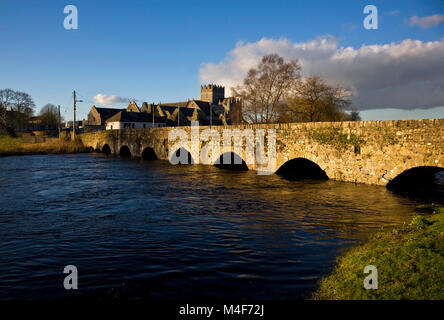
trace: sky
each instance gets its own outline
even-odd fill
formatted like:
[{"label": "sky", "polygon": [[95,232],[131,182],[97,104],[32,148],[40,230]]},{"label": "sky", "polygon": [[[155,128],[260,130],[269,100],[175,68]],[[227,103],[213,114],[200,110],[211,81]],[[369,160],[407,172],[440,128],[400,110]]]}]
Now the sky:
[{"label": "sky", "polygon": [[[151,102],[174,102],[200,97],[200,84],[211,83],[224,85],[228,94],[230,87],[241,83],[249,68],[255,67],[263,54],[276,53],[287,59],[298,59],[302,67],[302,75],[318,74],[331,83],[345,86],[353,92],[353,106],[359,109],[363,120],[444,118],[444,0],[410,1],[367,0],[257,1],[244,0],[204,1],[155,0],[135,1],[96,1],[92,0],[70,1],[34,1],[0,0],[0,89],[9,88],[30,93],[36,104],[36,112],[47,103],[59,105],[66,121],[72,119],[72,93],[75,89],[83,102],[78,103],[78,119],[86,118],[92,104],[109,107],[125,107],[129,99]],[[363,13],[365,5],[375,5],[378,13],[378,29],[365,29],[363,23],[367,15]],[[65,30],[65,5],[75,5],[78,11],[78,29]]]}]

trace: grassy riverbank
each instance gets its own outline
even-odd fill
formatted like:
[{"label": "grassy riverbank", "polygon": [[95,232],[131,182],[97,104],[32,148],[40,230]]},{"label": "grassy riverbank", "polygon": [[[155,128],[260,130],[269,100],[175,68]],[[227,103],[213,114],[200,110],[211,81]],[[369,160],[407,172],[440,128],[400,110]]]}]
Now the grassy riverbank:
[{"label": "grassy riverbank", "polygon": [[[344,255],[338,258],[336,266],[332,274],[321,280],[319,288],[313,295],[312,299],[326,299],[330,300],[341,299],[365,300],[372,299],[444,299],[444,206],[435,205],[418,207],[418,210],[423,213],[414,217],[411,222],[400,227],[379,232],[370,237],[367,243],[351,249]],[[377,267],[378,273],[378,290],[366,290],[363,286],[363,281],[366,276],[363,272],[365,265],[373,265]]]},{"label": "grassy riverbank", "polygon": [[80,141],[72,141],[58,140],[49,142],[29,144],[23,143],[20,137],[13,138],[6,135],[0,135],[0,156],[30,155],[43,154],[60,154],[79,153],[90,152],[90,150],[84,146]]}]

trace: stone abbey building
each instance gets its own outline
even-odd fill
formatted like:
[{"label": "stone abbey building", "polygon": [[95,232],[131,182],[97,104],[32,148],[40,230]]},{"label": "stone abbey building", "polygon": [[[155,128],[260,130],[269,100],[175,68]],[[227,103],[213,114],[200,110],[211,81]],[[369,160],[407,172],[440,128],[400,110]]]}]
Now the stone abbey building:
[{"label": "stone abbey building", "polygon": [[181,102],[165,103],[154,104],[145,102],[139,107],[135,101],[130,101],[126,109],[92,107],[88,115],[87,126],[90,130],[130,128],[143,128],[169,126],[187,126],[191,124],[191,121],[199,121],[200,125],[226,125],[231,123],[230,118],[231,113],[236,102],[236,99],[229,97],[225,98],[225,88],[214,84],[201,85],[201,96],[199,100],[195,99]]}]

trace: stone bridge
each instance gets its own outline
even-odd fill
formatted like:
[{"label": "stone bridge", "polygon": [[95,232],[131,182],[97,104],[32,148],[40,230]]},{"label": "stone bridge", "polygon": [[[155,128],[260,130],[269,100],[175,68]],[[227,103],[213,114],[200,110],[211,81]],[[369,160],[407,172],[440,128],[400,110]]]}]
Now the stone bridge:
[{"label": "stone bridge", "polygon": [[[199,162],[200,152],[206,148],[218,152],[207,164],[216,164],[221,155],[229,151],[241,158],[248,169],[271,173],[287,168],[309,163],[313,166],[323,170],[324,175],[333,180],[380,185],[385,185],[402,173],[414,168],[421,167],[431,168],[435,172],[444,169],[444,119],[432,119],[428,120],[335,122],[267,124],[228,126],[209,126],[175,127],[143,129],[108,130],[78,135],[84,145],[101,152],[147,158],[170,159],[179,148],[187,150],[194,163]],[[269,155],[275,150],[275,164],[270,165],[270,161],[261,164],[257,157],[251,161],[251,147],[258,150],[260,146],[264,146],[264,153]],[[238,139],[229,137],[236,130],[245,136]],[[215,146],[220,146],[219,150],[209,147],[209,141]],[[233,145],[224,148],[224,142],[228,141]],[[178,145],[179,135],[183,138],[182,144]],[[304,169],[309,171],[314,168],[309,166]],[[272,143],[275,131],[275,147]],[[183,130],[180,134],[176,134],[178,129]],[[259,144],[262,136],[263,143]]]}]

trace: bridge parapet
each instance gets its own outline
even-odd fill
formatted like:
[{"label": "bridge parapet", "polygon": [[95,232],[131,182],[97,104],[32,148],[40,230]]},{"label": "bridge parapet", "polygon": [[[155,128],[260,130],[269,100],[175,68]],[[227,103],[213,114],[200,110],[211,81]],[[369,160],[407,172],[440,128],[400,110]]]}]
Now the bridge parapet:
[{"label": "bridge parapet", "polygon": [[[223,130],[243,130],[250,129],[256,134],[261,130],[276,130],[276,166],[274,172],[285,163],[296,158],[304,158],[316,163],[330,178],[335,180],[384,185],[404,171],[413,167],[427,166],[444,167],[444,119],[420,120],[371,121],[345,122],[286,123],[282,124],[248,124],[232,126],[216,126],[210,127],[223,135]],[[112,130],[81,134],[80,138],[85,145],[102,152],[104,145],[109,146],[111,153],[118,154],[121,146],[127,146],[133,156],[140,157],[145,148],[152,148],[159,159],[168,160],[168,154],[171,148],[175,145],[175,141],[169,141],[168,137],[170,132],[179,128],[173,127],[164,128]],[[206,142],[201,139],[202,134],[209,126],[198,127],[199,136],[197,145],[199,153]],[[191,127],[178,127],[187,134],[189,146],[191,142]],[[242,151],[239,155],[245,162],[246,158],[246,145],[242,142]],[[247,166],[255,171],[261,167],[254,163]],[[221,138],[221,154],[223,149]]]}]

